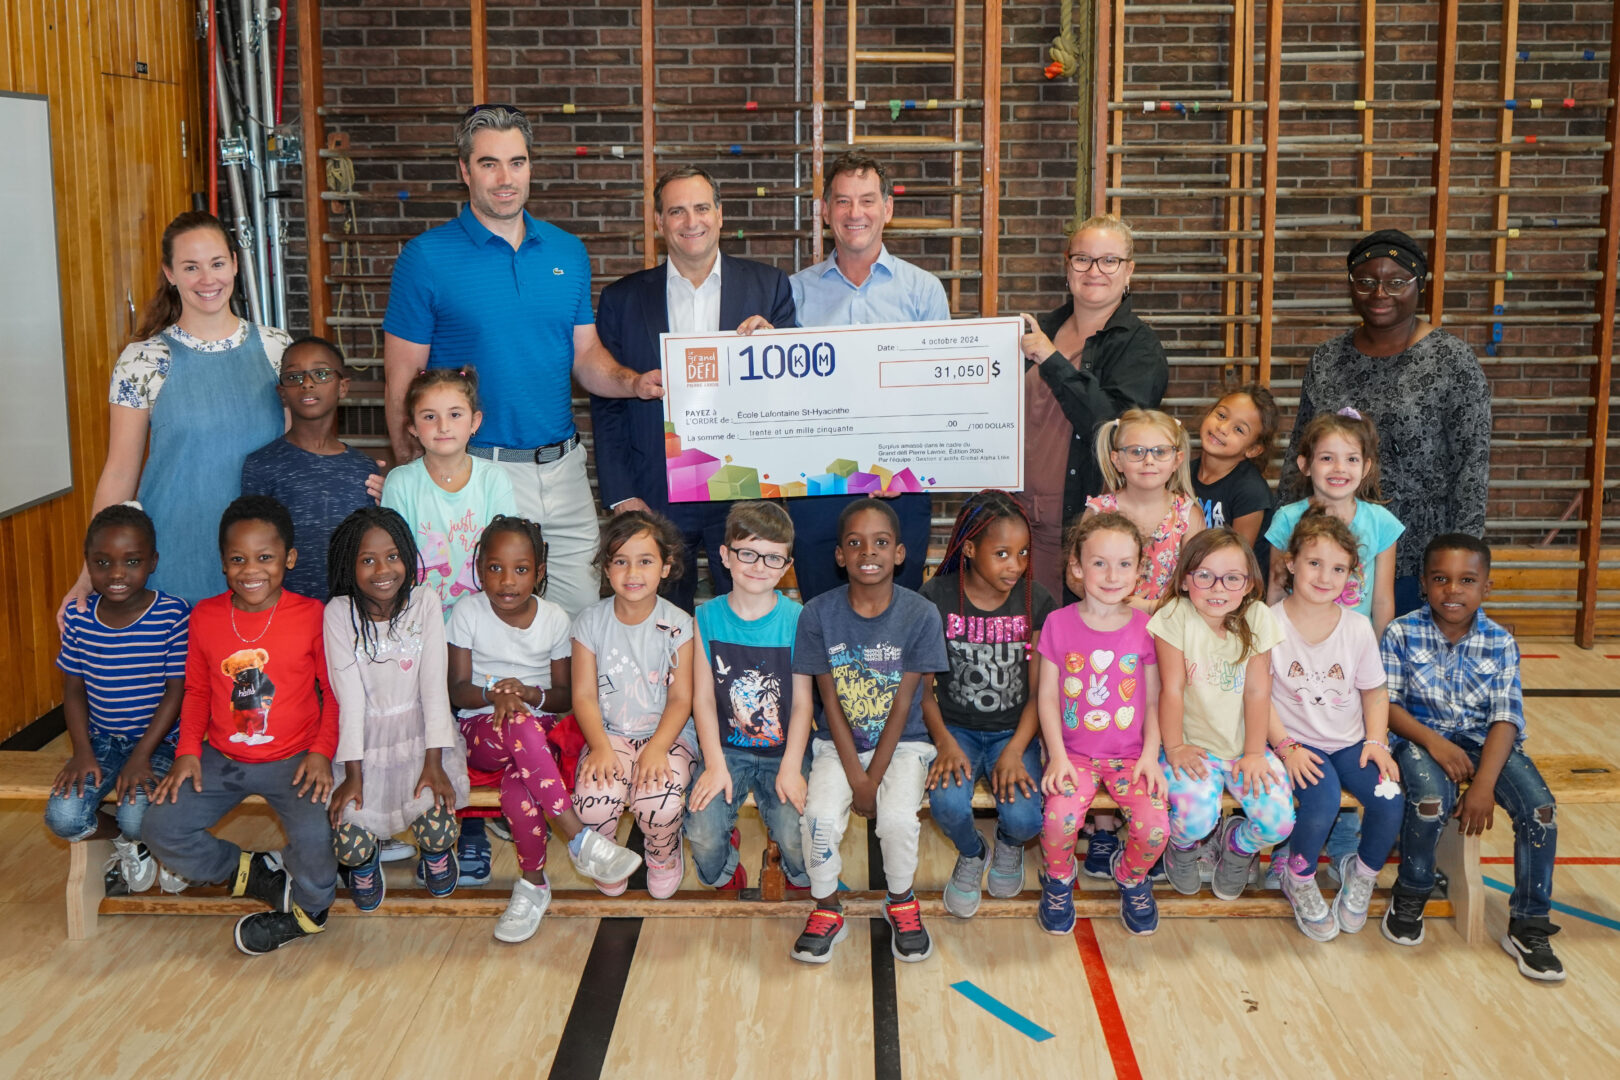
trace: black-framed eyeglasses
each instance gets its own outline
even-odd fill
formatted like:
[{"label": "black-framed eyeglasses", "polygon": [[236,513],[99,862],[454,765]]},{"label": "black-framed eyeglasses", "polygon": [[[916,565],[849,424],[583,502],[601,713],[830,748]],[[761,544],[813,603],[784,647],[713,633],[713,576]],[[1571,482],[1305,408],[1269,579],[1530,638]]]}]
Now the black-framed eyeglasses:
[{"label": "black-framed eyeglasses", "polygon": [[1417,281],[1417,277],[1407,278],[1379,279],[1363,277],[1350,277],[1351,288],[1359,295],[1372,296],[1382,287],[1386,295],[1392,296],[1403,293]]},{"label": "black-framed eyeglasses", "polygon": [[1087,272],[1095,265],[1103,274],[1111,275],[1117,272],[1121,265],[1128,260],[1123,257],[1111,254],[1096,257],[1083,253],[1071,253],[1066,256],[1066,260],[1069,267],[1077,272]]},{"label": "black-framed eyeglasses", "polygon": [[751,565],[762,561],[770,570],[783,569],[791,563],[791,557],[777,553],[763,553],[753,549],[743,548],[727,548],[741,563]]},{"label": "black-framed eyeglasses", "polygon": [[525,114],[519,109],[513,105],[501,103],[481,103],[472,106],[463,113],[462,120],[463,124],[481,111],[493,111],[513,115],[517,117],[526,119]]},{"label": "black-framed eyeglasses", "polygon": [[280,373],[279,380],[281,385],[291,388],[302,388],[308,379],[318,384],[325,384],[339,377],[341,373],[331,368],[319,368],[306,371],[291,371]]},{"label": "black-framed eyeglasses", "polygon": [[1210,589],[1218,580],[1227,591],[1236,592],[1244,590],[1250,579],[1248,573],[1234,572],[1218,575],[1209,570],[1201,568],[1193,572],[1190,576],[1195,585],[1201,589]]},{"label": "black-framed eyeglasses", "polygon": [[1139,445],[1120,446],[1117,451],[1128,460],[1134,462],[1144,461],[1149,455],[1157,462],[1166,462],[1172,459],[1177,451],[1177,447],[1170,445],[1147,446]]}]

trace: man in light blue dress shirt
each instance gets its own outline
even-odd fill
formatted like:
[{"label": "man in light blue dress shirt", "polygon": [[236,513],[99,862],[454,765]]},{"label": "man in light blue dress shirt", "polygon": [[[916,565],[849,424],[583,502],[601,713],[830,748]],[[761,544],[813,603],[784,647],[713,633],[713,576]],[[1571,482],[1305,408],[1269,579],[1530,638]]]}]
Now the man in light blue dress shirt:
[{"label": "man in light blue dress shirt", "polygon": [[[882,164],[872,157],[847,152],[827,164],[823,213],[836,245],[830,257],[795,274],[790,280],[800,327],[945,321],[951,318],[946,292],[936,276],[888,252],[881,236],[894,211],[892,184]],[[838,542],[837,522],[842,509],[858,495],[790,498],[787,505],[795,526],[795,571],[804,601],[841,584],[832,554]],[[895,580],[914,591],[921,586],[930,533],[931,495],[909,493],[894,500],[908,556]]]}]

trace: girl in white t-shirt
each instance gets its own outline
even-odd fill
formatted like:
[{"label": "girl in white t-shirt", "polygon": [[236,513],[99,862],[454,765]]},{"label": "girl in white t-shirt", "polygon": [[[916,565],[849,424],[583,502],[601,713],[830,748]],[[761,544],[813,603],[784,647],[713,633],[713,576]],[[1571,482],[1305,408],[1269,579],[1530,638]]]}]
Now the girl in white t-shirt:
[{"label": "girl in white t-shirt", "polygon": [[548,728],[571,707],[571,648],[569,618],[559,606],[542,598],[546,577],[546,545],[539,525],[521,517],[498,515],[483,530],[474,553],[480,591],[462,598],[454,607],[447,631],[451,701],[458,709],[469,765],[478,771],[502,771],[501,804],[511,830],[522,875],[494,932],[498,941],[521,942],[533,935],[552,897],[545,873],[548,817],[569,837],[568,856],[581,874],[599,881],[622,881],[640,865],[640,857],[585,826],[574,811],[569,794],[547,740]]},{"label": "girl in white t-shirt", "polygon": [[[1283,764],[1265,748],[1271,704],[1269,653],[1282,637],[1273,615],[1263,603],[1259,569],[1251,549],[1234,530],[1224,527],[1198,533],[1184,545],[1168,592],[1147,626],[1157,641],[1161,690],[1159,713],[1163,763],[1169,784],[1170,842],[1164,861],[1167,878],[1176,890],[1190,896],[1200,890],[1201,862],[1211,867],[1213,893],[1222,900],[1239,898],[1260,850],[1285,840],[1294,825],[1293,807]],[[1219,822],[1223,790],[1238,798],[1245,815]]]},{"label": "girl in white t-shirt", "polygon": [[[1295,591],[1272,607],[1284,637],[1271,654],[1273,719],[1270,739],[1293,781],[1298,804],[1296,824],[1279,878],[1303,933],[1314,940],[1329,941],[1341,931],[1354,934],[1364,926],[1373,885],[1401,829],[1404,808],[1397,768],[1388,748],[1388,700],[1378,642],[1369,618],[1336,602],[1359,567],[1358,541],[1349,526],[1324,507],[1312,505],[1296,525],[1286,550],[1286,563]],[[1317,860],[1339,811],[1341,790],[1350,792],[1365,808],[1359,850],[1343,855],[1338,868],[1342,885],[1330,909],[1316,882]]]}]

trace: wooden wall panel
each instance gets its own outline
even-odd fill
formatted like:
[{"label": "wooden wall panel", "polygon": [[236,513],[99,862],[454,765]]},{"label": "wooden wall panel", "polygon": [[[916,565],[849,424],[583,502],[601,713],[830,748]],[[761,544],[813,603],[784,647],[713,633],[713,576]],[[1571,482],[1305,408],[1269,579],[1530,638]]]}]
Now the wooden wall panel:
[{"label": "wooden wall panel", "polygon": [[[150,0],[14,0],[0,5],[0,90],[49,97],[74,485],[71,494],[0,520],[0,738],[25,726],[60,703],[60,682],[53,668],[58,642],[54,621],[55,603],[79,572],[81,539],[106,447],[106,392],[113,359],[129,336],[128,293],[141,305],[158,264],[158,240],[166,220],[189,206],[197,178],[196,52],[192,6]],[[148,62],[148,77],[134,76],[135,57]],[[192,144],[182,154],[181,121]]]}]

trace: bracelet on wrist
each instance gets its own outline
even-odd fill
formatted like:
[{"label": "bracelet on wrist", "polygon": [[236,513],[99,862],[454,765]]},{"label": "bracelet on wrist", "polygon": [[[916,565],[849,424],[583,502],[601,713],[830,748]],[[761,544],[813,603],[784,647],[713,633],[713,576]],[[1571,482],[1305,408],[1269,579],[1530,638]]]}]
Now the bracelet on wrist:
[{"label": "bracelet on wrist", "polygon": [[1278,756],[1284,758],[1288,757],[1293,751],[1299,748],[1301,744],[1291,738],[1284,738],[1274,749]]},{"label": "bracelet on wrist", "polygon": [[1385,742],[1369,738],[1364,740],[1364,745],[1376,746],[1382,749],[1387,753],[1391,753],[1390,746]]},{"label": "bracelet on wrist", "polygon": [[480,687],[482,697],[485,704],[491,704],[489,693],[489,688],[485,685]]}]

